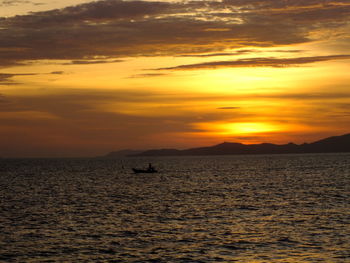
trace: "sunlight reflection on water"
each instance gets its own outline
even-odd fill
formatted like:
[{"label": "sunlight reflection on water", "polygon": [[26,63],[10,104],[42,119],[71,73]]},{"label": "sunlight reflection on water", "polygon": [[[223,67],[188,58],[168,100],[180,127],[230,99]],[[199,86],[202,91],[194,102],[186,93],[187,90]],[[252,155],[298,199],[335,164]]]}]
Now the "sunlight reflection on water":
[{"label": "sunlight reflection on water", "polygon": [[[0,160],[0,187],[1,205],[0,228],[0,261],[11,262],[76,262],[81,261],[120,262],[344,262],[350,259],[349,245],[350,241],[350,154],[326,154],[322,155],[285,155],[146,158],[130,158],[118,160],[80,159],[62,159]],[[145,167],[151,161],[161,173],[136,175],[131,173],[131,167]]]}]

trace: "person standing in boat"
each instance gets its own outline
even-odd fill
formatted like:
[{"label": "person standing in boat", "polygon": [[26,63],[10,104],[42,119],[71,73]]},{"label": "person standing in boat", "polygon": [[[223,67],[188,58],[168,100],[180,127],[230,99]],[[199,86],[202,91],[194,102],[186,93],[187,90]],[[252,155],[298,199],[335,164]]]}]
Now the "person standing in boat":
[{"label": "person standing in boat", "polygon": [[149,171],[154,171],[155,170],[151,163],[149,163],[148,170]]}]

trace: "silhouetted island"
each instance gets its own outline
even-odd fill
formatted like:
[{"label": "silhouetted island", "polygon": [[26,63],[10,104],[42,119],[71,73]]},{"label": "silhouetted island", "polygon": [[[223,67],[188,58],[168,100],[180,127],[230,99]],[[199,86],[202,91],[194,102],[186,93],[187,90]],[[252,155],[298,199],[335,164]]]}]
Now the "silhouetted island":
[{"label": "silhouetted island", "polygon": [[[279,145],[268,143],[245,145],[246,144],[225,142],[220,144],[208,147],[191,148],[183,150],[171,149],[157,149],[149,150],[137,153],[128,154],[128,156],[190,156],[213,155],[230,155],[253,154],[283,154],[306,153],[321,153],[350,152],[350,134],[339,136],[334,136],[311,143],[306,143],[298,145],[293,143],[283,144],[285,145]],[[111,153],[106,156],[112,157]]]}]

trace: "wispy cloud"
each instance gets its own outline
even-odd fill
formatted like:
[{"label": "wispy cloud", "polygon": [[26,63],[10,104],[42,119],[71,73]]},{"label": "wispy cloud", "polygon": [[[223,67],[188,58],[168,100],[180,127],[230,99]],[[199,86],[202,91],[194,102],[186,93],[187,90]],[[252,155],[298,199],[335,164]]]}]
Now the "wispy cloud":
[{"label": "wispy cloud", "polygon": [[0,7],[3,6],[5,7],[8,6],[18,5],[28,3],[32,3],[32,1],[24,0],[4,0],[0,2]]},{"label": "wispy cloud", "polygon": [[13,74],[8,74],[0,73],[0,83],[2,81],[6,81],[13,77],[15,75]]},{"label": "wispy cloud", "polygon": [[242,108],[240,107],[219,107],[216,109],[223,110],[236,110]]},{"label": "wispy cloud", "polygon": [[318,62],[335,60],[350,59],[350,55],[331,55],[329,56],[320,56],[308,57],[286,58],[254,58],[244,59],[225,61],[220,61],[208,62],[192,64],[181,65],[173,67],[161,68],[155,70],[193,70],[197,69],[218,68],[248,67],[289,67]]},{"label": "wispy cloud", "polygon": [[64,74],[64,71],[52,71],[54,72],[46,73],[0,73],[0,85],[16,85],[20,84],[20,83],[13,80],[13,78],[20,76],[29,76],[44,75],[48,75],[46,74],[53,75],[60,75]]},{"label": "wispy cloud", "polygon": [[0,85],[12,85],[19,84],[11,79],[17,76],[28,76],[39,75],[35,73],[18,73],[14,74],[8,73],[0,73]]},{"label": "wispy cloud", "polygon": [[48,74],[51,74],[56,75],[60,75],[64,74],[64,71],[54,71]]},{"label": "wispy cloud", "polygon": [[141,78],[156,77],[166,76],[170,74],[162,73],[146,73],[144,74],[136,74],[129,77],[130,78]]},{"label": "wispy cloud", "polygon": [[74,60],[68,63],[64,63],[63,65],[81,65],[98,64],[102,64],[115,63],[124,61],[119,59],[117,60]]},{"label": "wispy cloud", "polygon": [[255,52],[257,52],[257,50],[253,49],[247,49],[243,50],[238,50],[234,52],[225,52],[217,53],[199,54],[188,54],[178,55],[178,57],[206,57],[223,56],[235,56],[240,55],[247,54]]},{"label": "wispy cloud", "polygon": [[[238,50],[234,52],[222,52],[218,53],[198,54],[186,54],[176,56],[178,57],[201,57],[205,58],[206,57],[225,56],[235,56],[253,53],[255,54],[256,53],[263,52],[262,50],[254,49],[245,49],[241,50]],[[279,53],[277,52],[284,53],[299,53],[304,51],[302,50],[281,50],[275,49],[277,50],[265,50],[265,52],[272,52]]]}]

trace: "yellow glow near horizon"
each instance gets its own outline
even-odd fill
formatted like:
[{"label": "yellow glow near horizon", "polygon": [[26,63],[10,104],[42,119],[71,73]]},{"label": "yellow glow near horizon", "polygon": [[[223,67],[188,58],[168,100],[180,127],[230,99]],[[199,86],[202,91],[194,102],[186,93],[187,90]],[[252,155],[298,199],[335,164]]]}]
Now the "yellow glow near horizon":
[{"label": "yellow glow near horizon", "polygon": [[222,128],[228,132],[228,133],[245,134],[268,132],[277,131],[281,129],[279,127],[266,123],[259,123],[255,122],[250,123],[248,122],[246,123],[234,123],[224,124]]},{"label": "yellow glow near horizon", "polygon": [[221,135],[245,135],[261,133],[264,133],[280,131],[284,130],[281,126],[274,124],[262,122],[238,122],[236,123],[199,123],[195,124],[195,127],[201,130]]}]

